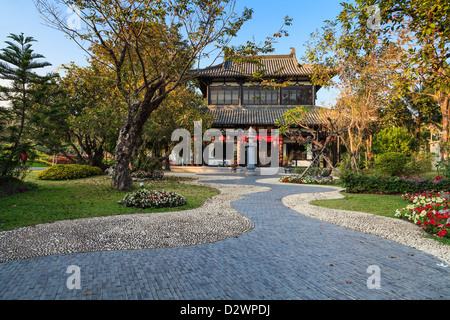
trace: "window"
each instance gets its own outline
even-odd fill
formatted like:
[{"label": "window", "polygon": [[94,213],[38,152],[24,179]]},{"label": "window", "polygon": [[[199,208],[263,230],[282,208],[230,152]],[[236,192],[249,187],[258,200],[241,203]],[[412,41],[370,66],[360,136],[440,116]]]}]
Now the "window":
[{"label": "window", "polygon": [[238,105],[239,103],[239,87],[210,87],[210,93],[209,104],[214,105]]},{"label": "window", "polygon": [[297,86],[293,87],[281,88],[281,105],[313,105],[312,92],[312,86]]},{"label": "window", "polygon": [[[285,87],[281,88],[281,97],[279,97],[280,89],[260,86],[242,87],[242,105],[279,105],[279,98],[281,98],[281,105],[313,105],[312,85],[302,85],[297,86]],[[214,86],[210,88],[209,105],[238,105],[239,103],[240,87],[234,86]]]},{"label": "window", "polygon": [[243,87],[243,95],[242,104],[247,105],[278,105],[278,89],[259,87]]}]

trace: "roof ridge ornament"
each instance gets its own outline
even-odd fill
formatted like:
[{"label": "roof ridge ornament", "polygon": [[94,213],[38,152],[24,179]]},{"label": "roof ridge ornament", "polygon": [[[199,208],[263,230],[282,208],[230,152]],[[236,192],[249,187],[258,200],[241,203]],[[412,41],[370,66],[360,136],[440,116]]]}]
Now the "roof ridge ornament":
[{"label": "roof ridge ornament", "polygon": [[296,51],[294,47],[290,47],[291,51],[290,55],[295,59],[296,59]]}]

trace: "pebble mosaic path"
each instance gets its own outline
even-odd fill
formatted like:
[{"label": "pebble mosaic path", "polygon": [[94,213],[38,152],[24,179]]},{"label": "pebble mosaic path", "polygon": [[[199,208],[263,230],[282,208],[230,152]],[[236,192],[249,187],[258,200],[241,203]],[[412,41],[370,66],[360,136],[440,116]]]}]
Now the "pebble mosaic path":
[{"label": "pebble mosaic path", "polygon": [[[240,236],[212,243],[186,247],[158,249],[98,252],[56,255],[9,261],[0,263],[0,299],[57,300],[147,299],[152,300],[363,300],[446,300],[450,298],[450,267],[442,267],[439,259],[420,251],[394,242],[313,219],[295,212],[282,204],[282,198],[293,193],[306,192],[318,192],[318,187],[260,184],[255,181],[262,177],[248,177],[242,179],[230,179],[214,182],[269,186],[271,191],[248,194],[232,203],[233,207],[252,221],[254,228]],[[69,289],[66,282],[71,275],[67,270],[72,264],[80,268],[80,289]],[[374,267],[380,271],[378,280],[373,281]],[[379,284],[379,288],[372,288],[374,283]]]}]

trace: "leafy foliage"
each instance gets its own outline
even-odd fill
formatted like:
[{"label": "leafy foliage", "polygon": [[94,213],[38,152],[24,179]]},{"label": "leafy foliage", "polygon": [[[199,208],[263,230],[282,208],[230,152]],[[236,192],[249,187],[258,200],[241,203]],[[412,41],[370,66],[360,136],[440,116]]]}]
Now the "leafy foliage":
[{"label": "leafy foliage", "polygon": [[411,155],[415,150],[417,146],[417,139],[409,134],[406,129],[397,127],[391,128],[386,128],[374,135],[372,145],[374,154],[381,154],[385,153],[396,152],[401,153],[407,155]]},{"label": "leafy foliage", "polygon": [[407,155],[397,152],[387,152],[389,153],[384,153],[377,156],[375,160],[375,169],[380,171],[381,173],[386,174],[392,176],[403,176],[406,172],[406,166],[410,159]]},{"label": "leafy foliage", "polygon": [[[397,57],[397,62],[392,71],[393,80],[391,84],[394,92],[400,97],[410,95],[415,99],[423,95],[432,97],[439,106],[442,114],[442,142],[447,147],[449,135],[450,73],[448,59],[450,32],[450,3],[446,0],[435,0],[431,1],[413,0],[357,0],[353,3],[343,3],[344,8],[339,16],[340,23],[345,26],[353,36],[349,42],[352,46],[358,47],[358,44],[371,51],[381,44],[399,44],[403,49]],[[380,24],[378,29],[368,27],[371,17],[367,10],[370,5],[378,7]],[[446,157],[448,153],[448,148],[441,148],[441,156]],[[423,86],[429,90],[415,90]],[[417,108],[413,105],[413,109],[421,111],[422,107]],[[373,39],[374,34],[378,39]]]}]

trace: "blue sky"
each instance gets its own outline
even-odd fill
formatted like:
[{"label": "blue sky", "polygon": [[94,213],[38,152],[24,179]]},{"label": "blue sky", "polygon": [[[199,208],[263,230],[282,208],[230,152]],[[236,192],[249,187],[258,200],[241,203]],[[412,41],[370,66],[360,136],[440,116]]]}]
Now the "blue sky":
[{"label": "blue sky", "polygon": [[[276,32],[281,26],[286,15],[294,19],[292,26],[288,27],[289,37],[279,39],[275,46],[275,54],[287,54],[291,51],[290,47],[295,47],[297,59],[300,60],[305,51],[304,45],[309,37],[310,33],[323,26],[323,20],[332,20],[341,12],[340,0],[318,0],[314,1],[306,0],[237,0],[238,11],[245,6],[254,10],[253,19],[245,24],[238,35],[237,42],[244,42],[248,39],[254,37],[255,41],[264,41],[266,37]],[[32,0],[1,0],[0,37],[0,48],[6,47],[4,43],[10,33],[22,33],[26,36],[31,36],[38,41],[33,46],[35,52],[44,55],[46,60],[53,65],[41,71],[43,72],[55,71],[58,66],[72,61],[79,65],[86,65],[86,54],[71,40],[66,38],[64,34],[45,25],[42,18],[37,11]],[[317,103],[330,101],[332,94],[320,89]]]}]

